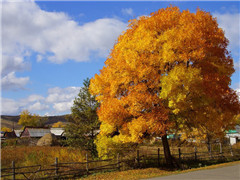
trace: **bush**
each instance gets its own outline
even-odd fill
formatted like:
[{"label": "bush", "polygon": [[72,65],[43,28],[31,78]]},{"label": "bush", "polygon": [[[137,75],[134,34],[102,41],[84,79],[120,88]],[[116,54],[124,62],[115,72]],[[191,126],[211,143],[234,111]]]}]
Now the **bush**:
[{"label": "bush", "polygon": [[103,159],[114,158],[116,158],[118,153],[122,157],[124,156],[126,151],[130,152],[129,151],[130,148],[132,151],[136,151],[137,144],[135,143],[125,143],[119,142],[119,143],[114,141],[113,138],[105,136],[98,135],[95,141],[96,147],[97,145],[98,156]]},{"label": "bush", "polygon": [[239,149],[240,151],[240,142],[238,142],[231,147],[234,149]]},{"label": "bush", "polygon": [[12,146],[16,146],[17,144],[17,139],[13,138],[15,139],[5,139],[5,140],[1,142],[1,147]]}]

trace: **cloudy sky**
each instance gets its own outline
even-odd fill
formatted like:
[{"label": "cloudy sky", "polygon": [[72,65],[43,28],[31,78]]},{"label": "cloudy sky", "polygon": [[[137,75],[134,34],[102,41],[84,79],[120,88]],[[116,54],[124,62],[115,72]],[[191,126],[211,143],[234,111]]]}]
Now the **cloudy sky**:
[{"label": "cloudy sky", "polygon": [[109,1],[101,2],[94,2],[72,1],[74,2],[54,1],[47,2],[41,1],[10,1],[4,0],[1,6],[2,12],[2,25],[0,30],[2,31],[2,37],[1,96],[1,115],[18,115],[22,110],[27,109],[32,113],[36,113],[42,115],[60,115],[69,113],[74,99],[77,95],[84,79],[93,77],[103,66],[105,60],[119,35],[126,29],[129,20],[143,15],[147,15],[161,8],[165,8],[171,4],[179,6],[181,10],[188,9],[192,12],[196,11],[197,7],[211,13],[218,20],[219,26],[223,28],[227,37],[230,41],[229,49],[235,62],[235,67],[236,71],[232,77],[232,83],[231,87],[236,90],[240,90],[239,77],[240,64],[239,57],[239,2],[220,1],[210,2],[206,1],[200,2],[184,2],[170,1],[166,2],[162,1],[152,2],[113,2]]}]

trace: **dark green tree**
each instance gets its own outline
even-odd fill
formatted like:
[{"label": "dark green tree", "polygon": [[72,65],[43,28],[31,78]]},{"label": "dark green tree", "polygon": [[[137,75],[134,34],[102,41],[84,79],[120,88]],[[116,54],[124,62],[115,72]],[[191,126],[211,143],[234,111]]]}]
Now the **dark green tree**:
[{"label": "dark green tree", "polygon": [[79,93],[77,97],[75,98],[73,106],[71,109],[71,114],[67,116],[68,123],[65,128],[66,135],[67,139],[66,141],[68,145],[73,146],[81,147],[83,149],[91,152],[92,156],[97,156],[96,144],[95,146],[94,141],[94,140],[97,133],[98,133],[100,124],[98,120],[98,117],[96,112],[98,107],[99,107],[99,103],[95,100],[95,96],[94,96],[89,93],[89,89],[90,81],[88,77],[83,83],[83,87],[81,88]]}]

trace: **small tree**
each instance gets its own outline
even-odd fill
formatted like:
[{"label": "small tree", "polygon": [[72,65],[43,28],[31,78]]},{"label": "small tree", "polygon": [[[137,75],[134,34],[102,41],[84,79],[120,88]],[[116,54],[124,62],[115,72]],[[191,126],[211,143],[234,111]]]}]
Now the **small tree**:
[{"label": "small tree", "polygon": [[1,127],[1,131],[6,132],[11,132],[13,130],[7,127]]},{"label": "small tree", "polygon": [[78,146],[82,148],[91,152],[93,156],[97,156],[96,145],[95,147],[94,141],[96,133],[96,130],[100,129],[99,128],[99,124],[98,117],[96,111],[99,105],[97,101],[95,100],[95,96],[92,96],[89,92],[89,86],[90,82],[88,78],[82,82],[84,86],[81,88],[77,98],[75,100],[72,108],[71,109],[72,113],[67,118],[69,123],[67,124],[65,128],[67,139],[67,143],[72,146]]},{"label": "small tree", "polygon": [[65,125],[63,122],[59,121],[55,123],[51,126],[54,128],[63,128]]},{"label": "small tree", "polygon": [[37,127],[44,126],[44,125],[47,120],[47,118],[45,117],[40,117],[40,116],[36,114],[32,114],[27,110],[23,110],[20,114],[20,118],[18,122],[19,125],[26,126],[30,126]]}]

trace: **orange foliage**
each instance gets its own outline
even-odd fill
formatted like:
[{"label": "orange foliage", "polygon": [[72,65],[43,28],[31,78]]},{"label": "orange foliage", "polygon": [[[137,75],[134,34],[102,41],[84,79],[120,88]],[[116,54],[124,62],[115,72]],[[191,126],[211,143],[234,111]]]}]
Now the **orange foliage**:
[{"label": "orange foliage", "polygon": [[166,131],[171,129],[189,131],[193,128],[199,128],[207,133],[223,134],[225,129],[227,129],[234,124],[233,117],[240,112],[239,101],[235,92],[229,86],[231,81],[230,77],[234,71],[233,65],[233,61],[227,49],[228,41],[224,35],[224,31],[218,27],[217,20],[208,13],[198,9],[195,14],[187,10],[181,12],[178,7],[171,6],[157,11],[148,16],[143,16],[138,19],[131,20],[128,29],[122,33],[107,59],[103,68],[98,75],[91,79],[90,90],[92,94],[97,95],[97,99],[101,104],[99,111],[98,110],[99,119],[102,123],[100,135],[110,135],[115,131],[119,132],[112,138],[118,141],[125,142],[129,141],[134,142],[142,142],[144,138],[154,136],[160,136],[166,134]]}]

